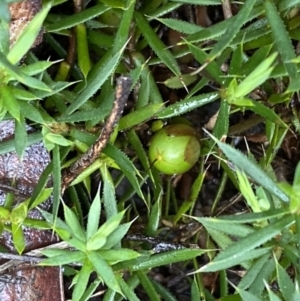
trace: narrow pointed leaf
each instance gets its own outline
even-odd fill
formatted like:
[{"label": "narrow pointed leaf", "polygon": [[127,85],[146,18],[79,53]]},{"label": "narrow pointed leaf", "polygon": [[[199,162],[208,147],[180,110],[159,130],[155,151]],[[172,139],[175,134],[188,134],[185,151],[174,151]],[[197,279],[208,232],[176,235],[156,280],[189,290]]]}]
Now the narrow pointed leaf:
[{"label": "narrow pointed leaf", "polygon": [[87,225],[87,240],[89,240],[97,231],[100,220],[101,206],[100,194],[99,189],[94,199],[89,211]]},{"label": "narrow pointed leaf", "polygon": [[283,201],[288,203],[289,199],[288,196],[281,191],[276,184],[258,165],[254,163],[250,160],[243,154],[239,151],[228,145],[219,141],[215,140],[219,147],[225,154],[238,168],[242,170],[259,184]]},{"label": "narrow pointed leaf", "polygon": [[77,281],[74,288],[72,295],[72,301],[77,301],[81,300],[81,298],[84,292],[86,291],[90,275],[93,271],[93,267],[89,260],[86,260],[83,264],[82,268],[81,269],[77,275],[78,276]]},{"label": "narrow pointed leaf", "polygon": [[257,247],[268,241],[287,227],[292,225],[294,222],[293,216],[287,216],[269,225],[250,234],[246,237],[241,239],[237,242],[230,245],[223,251],[214,258],[213,261],[198,270],[199,271],[216,271],[220,269],[224,269],[234,265],[239,264],[255,257],[264,255],[268,252],[268,248],[264,249],[254,249]]},{"label": "narrow pointed leaf", "polygon": [[171,53],[163,43],[151,27],[144,16],[140,13],[136,11],[135,13],[135,17],[137,24],[137,25],[143,34],[149,44],[156,54],[161,60],[175,75],[179,76],[181,73],[178,65],[175,59]]},{"label": "narrow pointed leaf", "polygon": [[270,0],[264,1],[265,12],[268,19],[277,48],[280,54],[283,61],[284,61],[284,65],[293,82],[297,77],[297,68],[296,64],[289,62],[293,59],[297,57],[296,56],[292,42],[286,29],[282,19],[278,11],[277,10],[274,2]]},{"label": "narrow pointed leaf", "polygon": [[276,261],[276,268],[278,280],[279,287],[281,292],[285,299],[286,300],[292,300],[292,295],[294,294],[295,290],[295,286],[289,275],[287,273],[285,269]]},{"label": "narrow pointed leaf", "polygon": [[243,25],[244,25],[254,6],[257,1],[255,0],[248,0],[243,4],[241,9],[236,16],[230,27],[227,27],[225,34],[221,37],[217,43],[213,48],[209,54],[208,62],[213,60],[227,47],[237,34]]},{"label": "narrow pointed leaf", "polygon": [[71,234],[75,237],[82,241],[85,241],[86,239],[85,233],[81,226],[79,221],[78,218],[73,211],[68,208],[64,203],[63,205],[64,209],[64,213],[65,219],[67,224],[72,230]]},{"label": "narrow pointed leaf", "polygon": [[[70,252],[63,254],[58,254],[60,255],[49,257],[51,258],[43,259],[39,264],[39,265],[44,266],[54,266],[71,264],[78,263],[82,262],[83,260],[86,256],[83,252],[79,251],[72,251],[74,252]],[[47,252],[41,252],[43,253],[47,256]]]},{"label": "narrow pointed leaf", "polygon": [[[78,96],[72,104],[66,109],[65,115],[68,115],[72,113],[80,107],[95,94],[109,77],[115,69],[121,57],[126,46],[126,43],[122,49],[106,61],[104,66],[102,65],[102,61],[98,61],[100,62],[94,66],[93,71],[90,72],[87,78],[87,84],[85,88]],[[109,55],[109,52],[106,54]]]},{"label": "narrow pointed leaf", "polygon": [[93,251],[88,253],[88,256],[95,269],[97,273],[102,279],[105,284],[110,288],[115,291],[121,294],[122,294],[121,290],[118,283],[116,276],[115,276],[113,271],[110,266],[106,263],[106,261],[101,258],[102,257],[95,252]]},{"label": "narrow pointed leaf", "polygon": [[34,43],[42,27],[42,25],[51,7],[51,2],[48,2],[47,4],[43,6],[42,10],[36,14],[29,24],[21,34],[11,49],[7,57],[8,60],[13,64],[15,64],[21,60],[23,56],[27,53]]}]

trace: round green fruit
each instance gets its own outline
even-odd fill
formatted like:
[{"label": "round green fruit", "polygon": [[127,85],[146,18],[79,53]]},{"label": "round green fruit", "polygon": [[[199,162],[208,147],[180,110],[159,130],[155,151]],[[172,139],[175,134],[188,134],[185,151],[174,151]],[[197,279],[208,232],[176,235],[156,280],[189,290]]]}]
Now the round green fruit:
[{"label": "round green fruit", "polygon": [[149,152],[150,161],[154,166],[157,169],[161,172],[168,175],[179,174],[185,173],[192,168],[199,159],[200,151],[200,145],[195,130],[190,126],[183,124],[175,124],[173,125],[169,125],[156,132],[150,141]]}]

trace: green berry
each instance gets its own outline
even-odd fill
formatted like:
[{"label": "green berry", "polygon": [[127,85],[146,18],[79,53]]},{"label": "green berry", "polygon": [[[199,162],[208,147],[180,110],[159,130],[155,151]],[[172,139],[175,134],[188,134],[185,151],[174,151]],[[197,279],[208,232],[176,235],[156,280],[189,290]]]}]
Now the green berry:
[{"label": "green berry", "polygon": [[200,144],[195,131],[192,127],[184,124],[174,124],[165,127],[155,133],[150,142],[149,151],[150,162],[153,163],[154,167],[163,173],[169,175],[185,173],[193,167],[198,160],[200,153]]}]

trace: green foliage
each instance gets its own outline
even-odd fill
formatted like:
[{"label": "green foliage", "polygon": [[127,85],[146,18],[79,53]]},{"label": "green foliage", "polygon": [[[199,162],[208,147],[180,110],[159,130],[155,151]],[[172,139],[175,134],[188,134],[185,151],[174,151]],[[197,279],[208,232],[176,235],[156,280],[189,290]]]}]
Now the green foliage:
[{"label": "green foliage", "polygon": [[[41,176],[30,198],[21,203],[14,204],[13,192],[8,194],[4,206],[0,208],[0,231],[10,231],[17,252],[21,254],[25,250],[24,226],[40,229],[51,229],[73,249],[45,249],[43,265],[77,265],[72,284],[72,300],[89,300],[101,283],[108,287],[102,300],[140,300],[135,291],[138,284],[150,300],[180,300],[152,275],[159,266],[171,266],[185,274],[188,268],[192,275],[184,275],[190,286],[191,300],[215,300],[212,290],[204,286],[203,273],[218,273],[220,282],[219,300],[298,300],[300,241],[300,164],[296,167],[293,181],[280,183],[274,175],[273,166],[279,151],[289,134],[299,135],[299,116],[296,106],[300,84],[298,72],[300,62],[294,47],[299,41],[299,0],[257,0],[231,1],[233,15],[205,27],[181,15],[188,6],[196,11],[199,5],[225,9],[226,1],[216,0],[203,0],[87,1],[88,7],[75,8],[76,14],[64,9],[67,0],[44,1],[43,9],[36,15],[13,45],[9,45],[9,5],[13,0],[0,1],[0,120],[15,120],[15,135],[13,140],[0,142],[0,156],[13,151],[22,159],[27,146],[42,141],[51,156],[51,161]],[[152,121],[158,119],[162,123],[175,123],[174,119],[185,114],[199,133],[204,122],[197,117],[205,105],[209,106],[220,102],[210,134],[203,134],[200,157],[192,171],[188,193],[180,200],[172,178],[162,176],[149,160],[149,130]],[[128,105],[100,157],[77,177],[66,192],[71,202],[64,203],[61,191],[63,170],[80,157],[97,140],[114,102],[116,76],[129,74],[133,81]],[[223,174],[210,213],[218,212],[219,201],[228,182],[232,182],[243,200],[248,213],[205,217],[196,215],[199,200],[204,201],[202,191],[210,174],[211,157],[216,165],[221,166]],[[244,112],[253,114],[257,120],[246,129],[262,122],[265,126],[265,137],[267,141],[261,159],[256,158],[250,144],[246,155],[229,144],[242,136],[245,129],[232,130],[232,116],[236,113],[243,117]],[[30,50],[43,26],[47,45],[56,61],[40,60]],[[28,212],[49,198],[52,194],[52,213],[43,212],[44,220],[34,220],[27,217]],[[165,243],[169,248],[158,254],[155,244],[159,246],[163,239],[187,242],[187,244]],[[237,284],[231,284],[228,269],[241,272],[243,276]],[[138,231],[140,242],[126,240],[125,235]],[[95,180],[99,177],[101,184],[95,196]],[[206,250],[193,246],[200,241],[206,246]],[[184,230],[189,224],[196,224],[195,230]],[[33,125],[35,132],[27,132],[27,124]],[[204,264],[200,257],[204,254],[210,259]],[[186,231],[186,237],[176,237],[177,233]],[[51,175],[53,187],[46,188]],[[91,273],[97,273],[96,279],[91,283]],[[176,36],[175,43],[170,36],[171,29]],[[278,284],[279,291],[272,290],[273,283]],[[125,177],[130,186],[122,187]],[[63,207],[63,219],[59,214],[59,207]],[[233,293],[229,293],[228,286],[232,286]],[[145,241],[145,235],[152,236]]]},{"label": "green foliage", "polygon": [[49,258],[41,262],[41,265],[64,265],[69,264],[75,261],[82,264],[82,269],[77,273],[72,300],[79,300],[87,287],[90,274],[94,271],[96,271],[101,280],[113,290],[122,294],[120,287],[111,266],[119,262],[134,259],[140,255],[132,250],[119,249],[115,255],[113,251],[103,253],[103,251],[113,247],[118,244],[125,234],[120,223],[124,215],[124,211],[108,219],[102,226],[98,227],[101,209],[99,191],[92,204],[89,212],[86,230],[81,226],[74,212],[64,205],[64,210],[65,222],[61,221],[56,223],[54,216],[46,212],[42,212],[47,221],[51,224],[54,230],[71,246],[79,250],[74,252],[65,250],[55,249],[43,251]]}]

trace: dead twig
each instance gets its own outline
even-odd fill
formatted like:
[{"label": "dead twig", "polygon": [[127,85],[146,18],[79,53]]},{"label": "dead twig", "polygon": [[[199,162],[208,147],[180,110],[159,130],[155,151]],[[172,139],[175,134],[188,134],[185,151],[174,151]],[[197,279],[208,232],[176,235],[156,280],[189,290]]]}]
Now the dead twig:
[{"label": "dead twig", "polygon": [[105,124],[98,138],[86,153],[85,153],[77,160],[66,169],[65,169],[63,174],[62,181],[61,193],[63,194],[65,190],[79,175],[81,173],[94,162],[98,159],[102,151],[105,147],[110,138],[116,124],[120,118],[123,112],[127,99],[129,95],[132,82],[131,78],[122,76],[117,79],[115,99],[112,111]]}]

